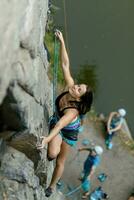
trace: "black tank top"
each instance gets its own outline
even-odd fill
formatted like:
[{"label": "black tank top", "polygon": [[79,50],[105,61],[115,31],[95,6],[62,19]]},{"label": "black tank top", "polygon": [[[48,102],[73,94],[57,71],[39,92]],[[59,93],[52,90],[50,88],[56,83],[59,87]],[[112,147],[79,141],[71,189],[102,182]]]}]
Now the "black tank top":
[{"label": "black tank top", "polygon": [[[74,108],[78,110],[78,105],[79,103],[75,101],[76,100],[72,97],[71,96],[67,90],[66,92],[64,92],[57,97],[56,100],[55,105],[56,103],[56,107],[59,117],[62,117],[64,115],[64,111],[67,109],[72,108]],[[61,101],[60,103],[61,99],[63,100],[62,104],[62,108],[60,105]]]},{"label": "black tank top", "polygon": [[[56,105],[56,110],[59,117],[62,117],[64,114],[65,109],[74,108],[78,110],[78,104],[73,97],[72,98],[68,91],[67,91],[65,92],[64,92],[58,96],[55,103]],[[78,129],[74,129],[74,128],[70,130],[66,130],[66,128],[63,128],[61,131],[63,136],[65,136],[63,137],[70,140],[77,141],[78,139],[78,135],[79,131]],[[61,98],[63,101],[64,102],[60,102]],[[62,107],[61,108],[60,103],[62,103]],[[65,99],[62,99],[63,98]]]}]

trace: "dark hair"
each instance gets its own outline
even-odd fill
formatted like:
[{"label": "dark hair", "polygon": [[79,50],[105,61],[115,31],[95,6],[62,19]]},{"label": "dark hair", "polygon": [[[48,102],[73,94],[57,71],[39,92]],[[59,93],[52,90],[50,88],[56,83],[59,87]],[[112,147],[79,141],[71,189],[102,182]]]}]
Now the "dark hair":
[{"label": "dark hair", "polygon": [[134,197],[134,191],[130,196],[130,197]]},{"label": "dark hair", "polygon": [[78,109],[80,114],[85,114],[89,111],[90,111],[93,100],[93,93],[90,87],[88,86],[87,85],[87,89],[85,94],[81,96],[80,101],[78,105]]}]

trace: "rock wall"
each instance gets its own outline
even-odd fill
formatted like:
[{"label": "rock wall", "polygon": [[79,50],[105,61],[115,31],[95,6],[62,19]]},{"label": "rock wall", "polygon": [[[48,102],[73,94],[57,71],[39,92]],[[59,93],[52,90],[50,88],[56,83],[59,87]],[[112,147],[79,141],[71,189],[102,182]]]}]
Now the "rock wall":
[{"label": "rock wall", "polygon": [[[45,32],[45,28],[47,20],[48,0],[25,0],[21,1],[15,0],[5,0],[0,2],[0,42],[1,40],[0,49],[0,200],[43,200],[47,199],[44,194],[44,188],[50,180],[53,168],[53,165],[46,160],[46,151],[45,149],[41,152],[37,150],[36,145],[40,140],[40,136],[48,134],[48,118],[51,112],[52,103],[51,98],[52,100],[51,84],[48,78],[47,73],[48,66],[47,55],[43,42]],[[59,196],[55,196],[55,200],[60,198]]]}]

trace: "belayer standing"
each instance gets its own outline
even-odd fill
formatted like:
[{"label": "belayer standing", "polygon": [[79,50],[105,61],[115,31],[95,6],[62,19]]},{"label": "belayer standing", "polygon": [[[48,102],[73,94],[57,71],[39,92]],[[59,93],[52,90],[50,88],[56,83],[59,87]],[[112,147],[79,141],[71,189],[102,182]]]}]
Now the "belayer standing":
[{"label": "belayer standing", "polygon": [[100,156],[103,152],[103,148],[100,146],[96,146],[93,148],[79,148],[79,151],[88,151],[89,153],[84,163],[83,168],[83,174],[82,178],[79,179],[82,181],[82,187],[84,191],[84,193],[82,197],[84,199],[86,199],[88,197],[90,188],[90,182],[91,178],[94,173],[96,168],[100,163]]},{"label": "belayer standing", "polygon": [[46,196],[48,197],[52,194],[57,182],[61,178],[64,168],[66,158],[69,151],[70,146],[75,146],[78,139],[78,136],[80,124],[80,115],[86,114],[90,109],[92,102],[93,98],[93,94],[91,88],[85,84],[81,84],[77,85],[75,84],[70,72],[70,67],[69,60],[64,41],[62,33],[58,30],[55,33],[56,37],[59,39],[60,43],[60,47],[61,63],[64,79],[66,84],[66,88],[64,92],[57,97],[55,104],[56,108],[56,112],[50,124],[51,126],[49,135],[43,137],[42,142],[38,147],[40,149],[44,148],[45,145],[48,144],[47,156],[49,161],[55,159],[56,157],[56,164],[52,177],[51,181],[48,187],[45,191]]},{"label": "belayer standing", "polygon": [[111,112],[109,115],[109,117],[107,123],[107,133],[105,141],[107,148],[110,149],[112,148],[112,141],[111,143],[113,136],[114,136],[116,131],[120,130],[125,116],[126,114],[126,110],[122,108],[120,109],[117,110],[119,111]]}]

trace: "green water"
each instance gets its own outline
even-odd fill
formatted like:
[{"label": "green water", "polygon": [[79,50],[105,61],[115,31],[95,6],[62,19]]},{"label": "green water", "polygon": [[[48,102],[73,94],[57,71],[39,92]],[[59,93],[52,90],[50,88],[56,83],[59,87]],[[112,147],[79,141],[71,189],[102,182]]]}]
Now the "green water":
[{"label": "green water", "polygon": [[73,75],[76,77],[82,67],[83,72],[85,65],[92,66],[93,73],[95,76],[94,80],[96,81],[95,105],[97,112],[107,114],[112,111],[122,107],[127,110],[127,117],[128,124],[133,136],[134,136],[134,108],[133,104],[134,100],[134,34],[134,0],[86,0],[82,1],[78,0],[53,0],[52,3],[60,9],[56,9],[55,21],[56,25],[63,28],[66,39]]}]

